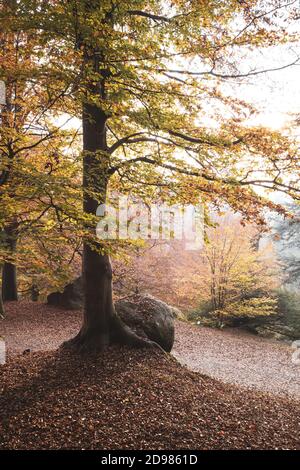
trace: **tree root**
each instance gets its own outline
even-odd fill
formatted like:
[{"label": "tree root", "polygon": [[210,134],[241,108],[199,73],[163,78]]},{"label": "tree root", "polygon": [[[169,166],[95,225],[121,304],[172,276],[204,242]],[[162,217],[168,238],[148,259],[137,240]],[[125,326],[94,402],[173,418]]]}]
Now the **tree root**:
[{"label": "tree root", "polygon": [[147,338],[144,338],[138,335],[129,327],[115,314],[111,318],[109,335],[105,335],[96,329],[90,328],[87,329],[83,327],[76,336],[64,342],[60,347],[62,349],[66,349],[83,354],[86,353],[100,352],[107,348],[110,344],[118,344],[125,345],[136,348],[154,348],[158,349],[164,353],[165,356],[169,354],[157,343]]}]

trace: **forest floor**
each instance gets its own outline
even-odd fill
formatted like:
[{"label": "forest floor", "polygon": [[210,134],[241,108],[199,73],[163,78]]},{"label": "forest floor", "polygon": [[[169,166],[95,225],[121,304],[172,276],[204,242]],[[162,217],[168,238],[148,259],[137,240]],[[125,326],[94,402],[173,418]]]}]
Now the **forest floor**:
[{"label": "forest floor", "polygon": [[[262,338],[238,329],[219,330],[195,326],[181,321],[177,321],[174,347],[172,353],[181,363],[194,370],[220,380],[224,382],[293,397],[300,399],[300,366],[292,363],[293,349],[287,344]],[[40,303],[22,302],[20,303],[11,302],[6,305],[6,319],[0,323],[0,335],[5,336],[8,356],[20,353],[27,349],[34,351],[50,351],[58,348],[62,342],[76,334],[80,326],[81,320],[81,311],[65,311]]]},{"label": "forest floor", "polygon": [[[178,449],[187,448],[210,449],[300,449],[300,403],[296,397],[297,387],[282,385],[289,382],[287,376],[281,383],[276,375],[285,376],[290,347],[238,332],[208,330],[177,322],[176,342],[174,354],[191,367],[200,370],[202,374],[184,368],[173,358],[156,351],[112,347],[100,356],[87,359],[54,350],[61,342],[75,333],[80,323],[80,312],[66,312],[40,304],[22,302],[6,304],[7,318],[0,323],[0,334],[6,338],[8,353],[8,363],[0,367],[0,448],[21,449],[87,448],[100,449]],[[263,384],[271,381],[291,396],[282,396],[258,390],[267,389]],[[259,379],[257,370],[264,364],[271,368],[267,377],[264,368]],[[299,366],[295,366],[290,373],[299,375]],[[247,390],[241,385],[255,386],[257,390]],[[272,373],[272,358],[278,361]],[[299,383],[294,374],[289,381]],[[30,349],[31,353],[21,354],[25,349]],[[217,377],[223,381],[209,377],[203,373]],[[239,386],[224,382],[236,382]],[[240,354],[246,355],[242,360]]]}]

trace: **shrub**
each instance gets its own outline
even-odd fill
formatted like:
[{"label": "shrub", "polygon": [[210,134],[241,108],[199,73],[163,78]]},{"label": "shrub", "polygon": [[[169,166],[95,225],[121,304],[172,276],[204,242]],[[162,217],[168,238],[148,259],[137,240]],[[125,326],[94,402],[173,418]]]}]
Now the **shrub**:
[{"label": "shrub", "polygon": [[300,335],[300,293],[295,291],[287,290],[289,289],[282,289],[278,290],[278,307],[279,311],[282,315],[284,320],[287,325],[292,327]]},{"label": "shrub", "polygon": [[199,322],[203,325],[221,328],[225,326],[238,326],[249,322],[255,319],[266,320],[271,316],[276,316],[278,312],[278,303],[277,298],[264,296],[265,297],[250,298],[230,303],[222,309],[206,311],[204,310],[192,313],[192,318],[188,317],[194,321]]}]

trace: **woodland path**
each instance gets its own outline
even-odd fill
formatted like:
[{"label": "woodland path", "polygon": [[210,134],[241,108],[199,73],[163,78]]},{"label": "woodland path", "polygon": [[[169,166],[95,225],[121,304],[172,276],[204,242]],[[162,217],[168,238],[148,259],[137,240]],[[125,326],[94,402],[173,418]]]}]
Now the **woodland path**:
[{"label": "woodland path", "polygon": [[292,363],[292,355],[295,350],[287,344],[272,340],[268,340],[237,329],[218,330],[209,328],[195,326],[187,323],[177,322],[176,342],[173,351],[174,356],[183,364],[193,370],[228,383],[263,391],[289,396],[300,399],[300,365]]}]

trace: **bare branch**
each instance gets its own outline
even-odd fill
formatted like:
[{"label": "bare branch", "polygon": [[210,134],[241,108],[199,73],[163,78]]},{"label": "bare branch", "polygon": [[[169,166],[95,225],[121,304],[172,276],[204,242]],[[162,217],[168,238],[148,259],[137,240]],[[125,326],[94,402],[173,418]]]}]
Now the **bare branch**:
[{"label": "bare branch", "polygon": [[[187,70],[175,69],[157,69],[157,72],[162,73],[166,76],[166,73],[171,73],[195,76],[209,75],[213,76],[217,78],[227,79],[234,78],[232,79],[239,78],[244,78],[261,74],[283,70],[293,66],[300,65],[300,58],[298,55],[297,58],[292,62],[288,64],[283,65],[283,66],[260,70],[253,70],[246,73],[229,74],[216,72],[212,69],[207,71],[195,72]],[[176,77],[169,76],[169,78],[174,78]]]}]

